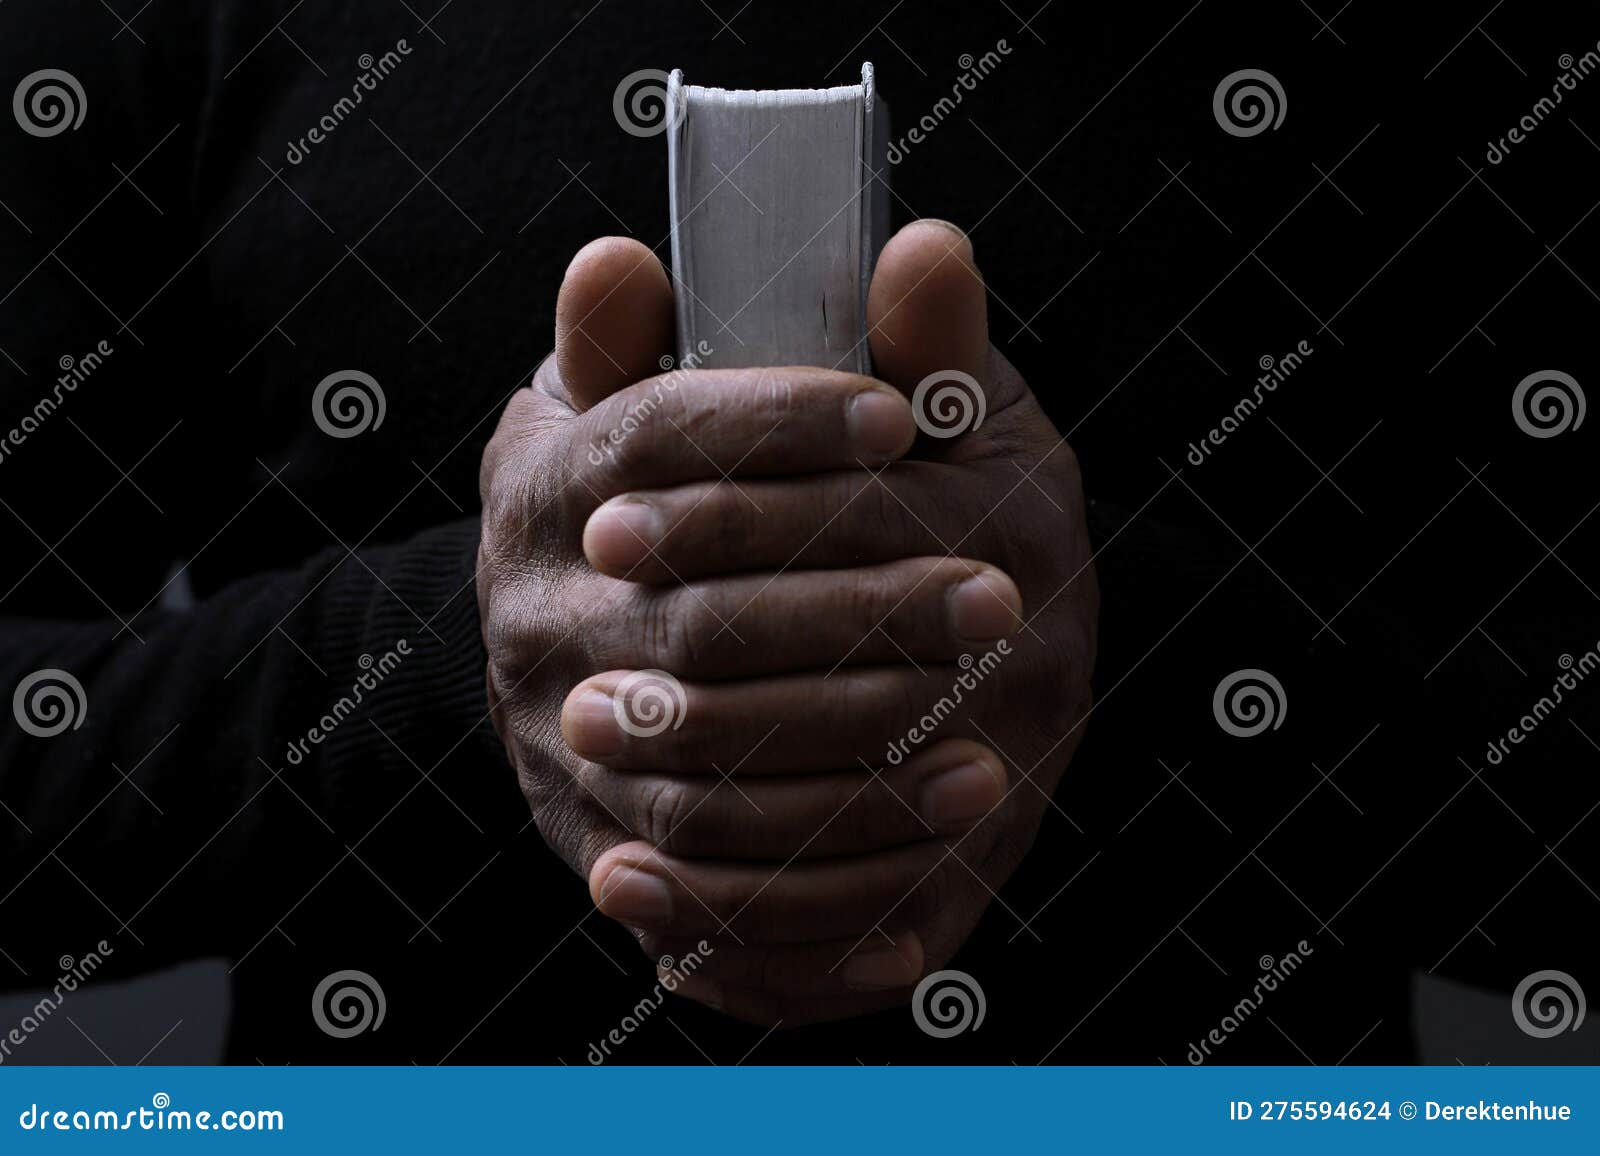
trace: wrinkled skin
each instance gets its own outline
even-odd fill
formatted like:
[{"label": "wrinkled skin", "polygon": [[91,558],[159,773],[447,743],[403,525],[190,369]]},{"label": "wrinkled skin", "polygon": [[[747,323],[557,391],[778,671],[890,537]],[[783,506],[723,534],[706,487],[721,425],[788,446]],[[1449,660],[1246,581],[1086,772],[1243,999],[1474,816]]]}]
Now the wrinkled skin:
[{"label": "wrinkled skin", "polygon": [[[493,718],[543,837],[588,883],[600,912],[631,927],[649,956],[682,958],[703,938],[713,949],[676,991],[751,1022],[796,1026],[903,1003],[920,977],[946,964],[1029,849],[1083,731],[1099,606],[1077,461],[1014,368],[988,344],[981,283],[968,243],[946,225],[909,225],[884,252],[872,290],[872,352],[881,380],[821,369],[658,371],[671,342],[671,291],[654,257],[631,241],[597,241],[574,260],[559,301],[557,352],[509,403],[483,458],[479,597]],[[948,440],[918,434],[908,399],[926,373],[958,367],[980,381],[988,411],[980,425]],[[641,695],[632,671],[667,671],[682,691],[653,674]],[[620,727],[611,691],[623,692],[631,727]]]}]

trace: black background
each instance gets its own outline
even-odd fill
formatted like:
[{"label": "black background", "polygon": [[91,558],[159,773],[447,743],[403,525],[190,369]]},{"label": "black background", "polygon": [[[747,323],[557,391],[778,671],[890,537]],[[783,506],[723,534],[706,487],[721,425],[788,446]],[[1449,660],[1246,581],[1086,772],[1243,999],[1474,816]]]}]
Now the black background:
[{"label": "black background", "polygon": [[[59,355],[115,334],[105,381],[72,415],[125,469],[182,420],[140,471],[160,515],[118,474],[59,422],[0,470],[5,500],[50,543],[94,510],[4,603],[7,615],[100,616],[67,563],[130,612],[261,488],[270,462],[321,519],[275,489],[251,503],[191,572],[197,595],[344,541],[392,542],[475,509],[478,456],[504,399],[549,351],[555,289],[570,253],[602,232],[666,240],[665,146],[619,132],[610,103],[617,80],[636,69],[681,67],[692,82],[752,88],[848,83],[871,58],[897,123],[907,125],[951,89],[962,53],[1013,52],[893,173],[897,220],[936,215],[968,226],[991,289],[991,328],[1083,459],[1106,601],[1096,714],[1035,851],[956,963],[985,984],[989,1016],[980,1032],[933,1042],[902,1013],[771,1037],[685,1004],[628,1040],[624,1061],[1175,1062],[1251,988],[1260,959],[1312,944],[1304,970],[1218,1054],[1223,1063],[1408,1060],[1407,976],[1429,970],[1503,992],[1542,967],[1595,976],[1595,692],[1589,687],[1499,769],[1483,753],[1599,635],[1592,422],[1548,440],[1528,437],[1511,418],[1511,391],[1528,373],[1556,368],[1592,388],[1600,264],[1600,80],[1589,78],[1497,166],[1484,155],[1600,36],[1600,9],[1574,4],[1467,9],[1335,3],[1147,5],[850,3],[449,4],[428,28],[402,3],[117,4],[132,34],[99,4],[13,0],[0,10],[0,80],[55,65],[83,79],[92,103],[82,130],[43,142],[4,130],[0,231],[0,305],[0,425],[28,410]],[[472,857],[431,857],[429,827],[463,820],[426,791],[400,808],[363,850],[385,884],[348,862],[291,908],[340,856],[340,843],[287,801],[275,806],[282,858],[238,883],[238,906],[215,915],[217,879],[179,879],[161,907],[229,928],[217,949],[239,956],[231,1060],[574,1062],[650,989],[650,969],[623,932],[585,913],[587,894],[520,820],[490,822]],[[390,416],[381,430],[333,449],[306,416],[314,382],[351,363],[386,383]],[[358,966],[383,980],[390,1012],[381,1032],[341,1042],[317,1032],[304,1007],[319,977]],[[1285,725],[1251,741],[1224,735],[1210,714],[1217,681],[1243,666],[1272,670],[1288,692]],[[364,109],[296,167],[283,152],[346,90],[361,52],[380,53],[403,35],[415,50]],[[1211,98],[1221,77],[1244,67],[1270,71],[1288,95],[1282,126],[1245,139],[1219,128]],[[1265,406],[1199,468],[1184,455],[1249,389],[1257,361],[1306,341],[1315,351]],[[91,902],[61,876],[18,892],[12,910]],[[45,553],[19,525],[5,540],[7,587]],[[135,971],[204,938],[182,936],[117,960]],[[427,937],[393,895],[432,913],[472,877]],[[193,831],[159,851],[181,864],[207,832]],[[457,781],[495,769],[451,765]]]}]

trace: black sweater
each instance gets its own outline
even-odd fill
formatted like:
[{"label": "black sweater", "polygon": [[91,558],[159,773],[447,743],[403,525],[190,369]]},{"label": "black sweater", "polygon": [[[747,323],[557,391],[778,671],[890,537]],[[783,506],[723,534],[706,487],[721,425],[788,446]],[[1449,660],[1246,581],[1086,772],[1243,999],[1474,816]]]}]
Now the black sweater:
[{"label": "black sweater", "polygon": [[[987,920],[967,957],[1037,993],[1024,1008],[999,999],[991,1033],[932,1054],[901,1015],[771,1041],[758,1059],[1037,1059],[1074,1028],[1052,1059],[1177,1057],[1232,1002],[1234,979],[1309,935],[1329,960],[1294,1038],[1329,1052],[1381,1017],[1368,1059],[1406,1054],[1399,989],[1409,957],[1429,965],[1527,864],[1497,861],[1427,930],[1396,931],[1412,855],[1379,869],[1465,777],[1452,755],[1481,749],[1471,726],[1428,743],[1429,719],[1474,720],[1492,653],[1472,642],[1425,683],[1424,670],[1516,576],[1508,565],[1471,589],[1438,588],[1455,564],[1437,539],[1410,553],[1370,592],[1364,584],[1466,477],[1449,460],[1477,446],[1470,433],[1416,463],[1404,404],[1336,479],[1359,492],[1360,516],[1286,444],[1287,435],[1327,469],[1372,425],[1373,373],[1399,348],[1386,308],[1360,297],[1332,338],[1255,264],[1207,293],[1268,229],[1380,118],[1362,97],[1341,109],[1313,94],[1336,83],[1297,29],[1298,103],[1282,135],[1245,144],[1211,123],[1212,42],[1233,36],[1212,14],[1093,15],[1059,2],[1026,28],[1004,6],[927,16],[915,6],[666,4],[448,4],[426,27],[406,4],[156,0],[124,26],[99,3],[13,0],[0,9],[0,79],[58,67],[82,84],[84,123],[55,136],[0,130],[0,616],[0,686],[9,695],[37,671],[64,671],[83,691],[69,730],[0,726],[0,938],[23,987],[104,937],[126,971],[206,952],[234,964],[236,1059],[574,1060],[649,988],[649,967],[537,838],[488,720],[473,580],[479,456],[503,404],[550,350],[554,289],[573,250],[606,231],[660,243],[666,236],[663,142],[619,132],[610,105],[617,80],[638,68],[684,66],[693,81],[754,86],[842,83],[868,55],[906,125],[950,91],[964,53],[1014,50],[895,171],[898,212],[968,221],[992,287],[992,328],[1085,458],[1106,600],[1099,710],[1061,800],[1088,834],[1051,820],[1007,903],[1039,919],[1040,945],[1003,912]],[[1293,219],[1294,242],[1259,255],[1327,312],[1343,302],[1463,176],[1431,154],[1393,183],[1409,153],[1391,128],[1341,170],[1379,224],[1360,224],[1326,186]],[[1223,376],[1309,336],[1318,351],[1276,413],[1190,474],[1215,513],[1167,477],[1255,375]],[[1300,728],[1250,747],[1216,731],[1210,688],[1244,665],[1282,671]],[[386,1031],[346,1042],[319,1034],[303,1008],[318,978],[345,966],[379,975],[390,997]],[[318,383],[347,369],[371,375],[384,393],[384,419],[356,437],[331,437],[312,418]],[[1585,628],[1528,643],[1540,610],[1494,633],[1532,669],[1597,636]],[[1246,854],[1308,790],[1381,722],[1338,779],[1368,812],[1359,818],[1325,785],[1255,859]],[[673,1013],[722,1060],[761,1038],[692,1008]],[[695,1060],[673,1031],[631,1043],[631,1059]],[[1376,291],[1401,304],[1432,281],[1402,261]],[[1224,831],[1175,786],[1124,826],[1169,780],[1160,759],[1228,820]],[[1321,486],[1254,560],[1225,525],[1253,544],[1314,483]],[[1296,1058],[1264,1030],[1236,1048],[1237,1058]],[[1470,803],[1496,831],[1512,822],[1476,787]],[[1474,967],[1501,983],[1523,965],[1503,960]],[[1386,809],[1397,767],[1412,777]]]}]

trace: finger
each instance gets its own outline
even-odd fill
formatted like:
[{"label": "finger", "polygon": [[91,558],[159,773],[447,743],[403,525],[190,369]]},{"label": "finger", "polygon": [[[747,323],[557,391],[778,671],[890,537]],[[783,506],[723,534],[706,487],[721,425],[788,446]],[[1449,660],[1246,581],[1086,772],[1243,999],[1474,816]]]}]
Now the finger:
[{"label": "finger", "polygon": [[963,665],[843,667],[826,676],[814,673],[753,678],[739,681],[685,683],[661,670],[611,671],[586,679],[567,696],[560,720],[562,736],[575,754],[614,768],[700,774],[736,770],[741,774],[825,772],[866,762],[871,766],[895,765],[919,749],[936,727],[941,737],[971,737],[966,717],[993,697],[996,671],[1014,649],[1003,638],[976,660],[968,657]]},{"label": "finger", "polygon": [[767,777],[736,782],[709,775],[672,775],[618,771],[591,762],[579,774],[580,786],[635,836],[678,858],[734,860],[809,859],[861,854],[966,831],[995,811],[1006,797],[1007,777],[1001,759],[988,748],[970,740],[956,739],[939,743],[926,752],[875,775],[863,768],[815,775]]},{"label": "finger", "polygon": [[957,661],[970,650],[1015,635],[1023,624],[1021,595],[1012,579],[999,569],[973,561],[940,556],[917,558],[848,569],[749,574],[652,588],[632,588],[642,630],[613,632],[594,642],[593,661],[604,666],[667,670],[687,679],[720,680],[830,668],[840,663],[858,666]]},{"label": "finger", "polygon": [[586,410],[618,390],[661,372],[661,360],[674,350],[673,296],[664,268],[653,252],[634,239],[607,236],[587,244],[575,257],[567,269],[557,299],[555,348],[560,375],[575,409]]},{"label": "finger", "polygon": [[743,477],[816,472],[886,462],[906,452],[916,433],[906,400],[882,382],[852,374],[807,367],[753,370],[682,370],[649,379],[618,392],[583,416],[574,432],[572,465],[597,503],[622,492],[732,475]]},{"label": "finger", "polygon": [[925,219],[904,226],[882,249],[870,287],[867,306],[871,350],[876,374],[909,395],[932,373],[956,370],[984,383],[989,349],[985,287],[966,234],[947,222]]},{"label": "finger", "polygon": [[817,997],[912,988],[920,980],[926,958],[922,942],[914,931],[903,930],[892,933],[875,930],[862,937],[792,945],[740,945],[725,935],[708,940],[675,940],[646,936],[640,942],[648,954],[657,958],[657,976],[664,986],[691,978],[705,980],[713,984],[786,996]]},{"label": "finger", "polygon": [[[723,933],[742,943],[793,943],[863,936],[886,921],[905,926],[921,926],[971,878],[944,841],[930,840],[864,856],[801,861],[787,864],[726,862],[685,859],[663,853],[642,841],[626,843],[600,855],[589,875],[590,895],[601,913],[630,927],[693,938]],[[983,854],[986,829],[979,829],[966,853]]]},{"label": "finger", "polygon": [[[641,583],[662,583],[736,571],[846,567],[943,552],[976,544],[968,540],[975,526],[982,526],[994,505],[951,467],[933,462],[906,462],[876,474],[858,469],[787,479],[714,480],[621,494],[598,507],[589,517],[583,541],[589,563],[603,573]],[[726,545],[738,542],[737,558],[729,558]]]}]

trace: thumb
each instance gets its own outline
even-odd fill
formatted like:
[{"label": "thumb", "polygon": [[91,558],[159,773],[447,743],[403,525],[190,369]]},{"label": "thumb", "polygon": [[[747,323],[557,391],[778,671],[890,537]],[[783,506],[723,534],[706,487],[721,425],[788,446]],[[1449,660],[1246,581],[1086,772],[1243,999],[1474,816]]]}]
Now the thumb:
[{"label": "thumb", "polygon": [[571,260],[557,298],[555,343],[557,368],[574,407],[585,411],[617,391],[662,371],[661,359],[671,354],[675,346],[672,292],[664,268],[651,250],[631,238],[607,237],[590,242]]},{"label": "thumb", "polygon": [[929,374],[958,370],[985,385],[989,349],[985,287],[966,234],[946,222],[926,218],[905,226],[887,243],[878,261],[868,294],[867,315],[875,374],[910,396]]}]

